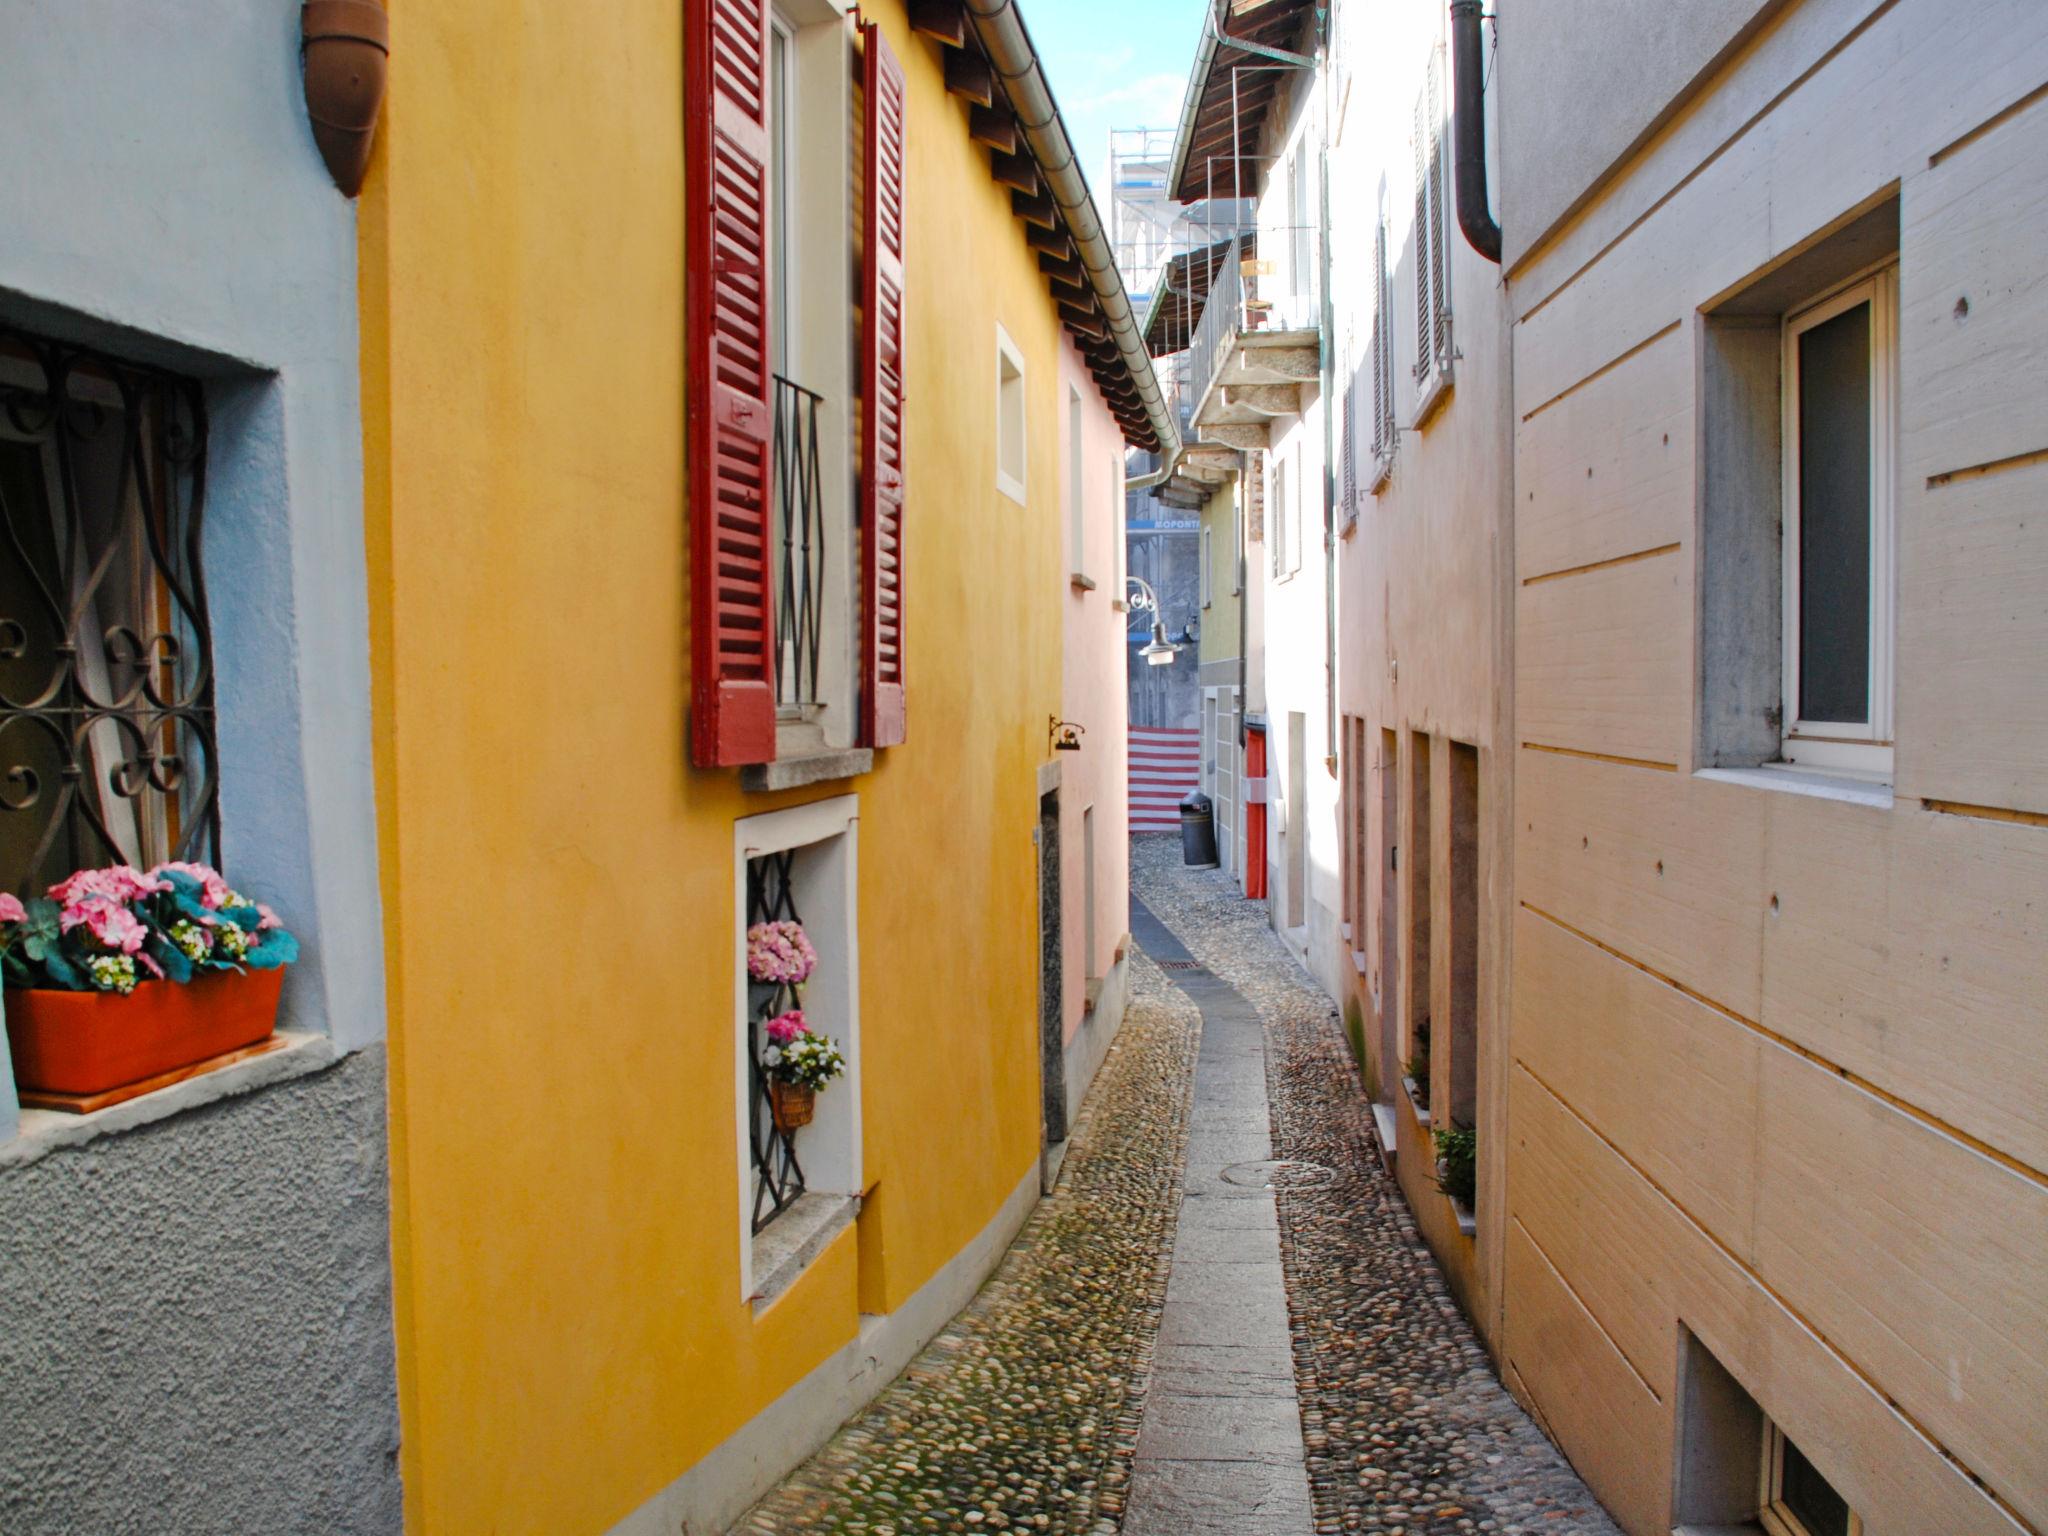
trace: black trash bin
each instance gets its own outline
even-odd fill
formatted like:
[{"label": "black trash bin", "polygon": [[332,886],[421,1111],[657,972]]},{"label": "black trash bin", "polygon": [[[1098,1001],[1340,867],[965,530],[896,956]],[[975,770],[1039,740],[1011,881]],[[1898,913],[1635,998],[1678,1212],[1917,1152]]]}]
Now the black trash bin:
[{"label": "black trash bin", "polygon": [[1185,797],[1180,804],[1181,827],[1184,865],[1203,869],[1217,867],[1219,860],[1215,834],[1212,803],[1209,797],[1198,790]]}]

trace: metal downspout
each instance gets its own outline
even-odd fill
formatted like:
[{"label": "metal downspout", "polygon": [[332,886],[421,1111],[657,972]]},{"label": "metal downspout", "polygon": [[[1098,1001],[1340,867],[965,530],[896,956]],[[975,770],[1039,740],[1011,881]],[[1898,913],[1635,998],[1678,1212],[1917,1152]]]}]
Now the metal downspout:
[{"label": "metal downspout", "polygon": [[1160,450],[1161,470],[1143,480],[1154,485],[1171,475],[1182,449],[1177,423],[1159,382],[1100,219],[1025,27],[1012,0],[966,0],[965,10],[992,68],[1001,78],[1025,140],[1065,221],[1120,353],[1139,393]]},{"label": "metal downspout", "polygon": [[1335,485],[1336,479],[1334,315],[1329,202],[1330,57],[1328,34],[1329,9],[1318,10],[1318,47],[1321,96],[1318,136],[1319,198],[1318,222],[1319,316],[1321,367],[1321,412],[1323,428],[1323,485],[1325,556],[1326,699],[1326,768],[1334,778],[1338,771],[1336,635],[1337,606]]},{"label": "metal downspout", "polygon": [[1501,261],[1501,231],[1489,208],[1486,161],[1481,34],[1482,0],[1450,0],[1449,10],[1452,38],[1455,186],[1459,227],[1472,248],[1486,259],[1497,264]]}]

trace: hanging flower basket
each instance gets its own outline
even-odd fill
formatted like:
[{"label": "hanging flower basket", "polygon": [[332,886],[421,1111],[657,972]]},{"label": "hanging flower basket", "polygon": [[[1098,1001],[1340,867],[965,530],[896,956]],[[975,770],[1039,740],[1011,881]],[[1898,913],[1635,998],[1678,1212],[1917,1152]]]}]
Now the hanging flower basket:
[{"label": "hanging flower basket", "polygon": [[211,973],[182,985],[160,980],[141,983],[130,993],[24,989],[9,991],[6,1000],[6,1024],[17,1086],[27,1092],[86,1096],[153,1078],[257,1044],[273,1034],[284,972],[277,970]]},{"label": "hanging flower basket", "polygon": [[787,1135],[812,1122],[815,1110],[815,1090],[807,1085],[771,1078],[768,1085],[774,1122],[779,1131]]}]

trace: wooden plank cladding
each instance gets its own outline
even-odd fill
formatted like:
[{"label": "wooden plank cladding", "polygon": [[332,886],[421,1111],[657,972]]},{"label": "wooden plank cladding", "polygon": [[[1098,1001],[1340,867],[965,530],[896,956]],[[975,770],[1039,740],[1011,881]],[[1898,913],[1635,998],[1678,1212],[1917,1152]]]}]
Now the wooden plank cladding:
[{"label": "wooden plank cladding", "polygon": [[[1680,1527],[1681,1457],[1701,1441],[1689,1374],[1705,1358],[1821,1472],[1873,1536],[2048,1532],[2048,719],[2048,376],[2048,268],[2048,10],[2005,3],[1946,7],[1901,2],[1739,9],[1754,29],[1698,58],[1681,104],[1594,172],[1550,231],[1510,233],[1514,673],[1513,920],[1506,1065],[1503,1370],[1632,1536]],[[1801,626],[1802,511],[1814,467],[1796,324],[1819,303],[1861,296],[1871,351],[1854,453],[1870,453],[1850,571],[1870,570],[1836,632]],[[1866,711],[1819,714],[1841,731],[1816,752],[1785,663],[1869,630]],[[1551,100],[1599,85],[1572,32],[1585,6],[1531,13],[1506,72],[1541,54]],[[1517,130],[1527,76],[1502,88],[1503,140]]]}]

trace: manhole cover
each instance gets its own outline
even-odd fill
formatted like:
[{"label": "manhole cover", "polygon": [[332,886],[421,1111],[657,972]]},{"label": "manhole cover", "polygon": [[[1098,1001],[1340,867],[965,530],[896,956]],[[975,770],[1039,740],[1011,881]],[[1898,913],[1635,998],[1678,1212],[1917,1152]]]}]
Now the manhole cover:
[{"label": "manhole cover", "polygon": [[1157,962],[1160,968],[1165,971],[1197,971],[1203,968],[1199,961],[1189,960],[1169,959]]},{"label": "manhole cover", "polygon": [[1295,1189],[1323,1187],[1334,1183],[1337,1175],[1331,1168],[1310,1162],[1295,1160],[1274,1160],[1242,1163],[1226,1168],[1220,1176],[1226,1181],[1241,1186],[1270,1189]]}]

